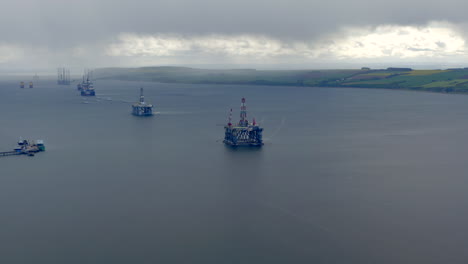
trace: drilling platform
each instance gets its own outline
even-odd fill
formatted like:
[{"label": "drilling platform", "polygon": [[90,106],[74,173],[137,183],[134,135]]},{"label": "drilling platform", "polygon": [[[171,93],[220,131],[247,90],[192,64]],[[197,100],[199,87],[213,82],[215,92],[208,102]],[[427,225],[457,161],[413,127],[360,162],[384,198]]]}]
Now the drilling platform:
[{"label": "drilling platform", "polygon": [[147,104],[144,99],[143,90],[143,88],[140,88],[140,101],[132,105],[132,114],[138,116],[149,116],[153,115],[153,105],[151,104]]},{"label": "drilling platform", "polygon": [[249,123],[247,119],[247,112],[245,102],[245,98],[242,98],[241,108],[240,115],[240,120],[237,125],[232,125],[232,108],[230,112],[228,124],[224,127],[225,129],[225,137],[223,142],[227,145],[235,147],[238,146],[252,146],[259,147],[263,145],[262,135],[263,129],[258,125],[254,118],[252,123]]},{"label": "drilling platform", "polygon": [[70,80],[70,72],[68,69],[64,68],[58,68],[57,72],[58,76],[57,83],[59,85],[70,85],[71,81]]}]

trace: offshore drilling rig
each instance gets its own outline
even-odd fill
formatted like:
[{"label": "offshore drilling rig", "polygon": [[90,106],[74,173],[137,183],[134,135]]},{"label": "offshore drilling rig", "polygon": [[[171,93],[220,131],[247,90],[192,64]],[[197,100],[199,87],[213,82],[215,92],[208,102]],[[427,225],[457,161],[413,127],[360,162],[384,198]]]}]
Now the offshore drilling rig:
[{"label": "offshore drilling rig", "polygon": [[70,70],[65,68],[58,68],[57,72],[58,76],[57,83],[59,85],[70,85],[71,81],[70,80]]},{"label": "offshore drilling rig", "polygon": [[224,127],[225,129],[225,137],[223,142],[227,145],[232,146],[255,146],[259,147],[263,145],[262,137],[262,133],[263,129],[256,122],[253,118],[253,122],[249,124],[247,117],[247,112],[245,102],[245,98],[242,98],[241,108],[240,115],[240,120],[236,126],[232,124],[232,108],[230,111],[228,124]]},{"label": "offshore drilling rig", "polygon": [[138,116],[149,116],[153,115],[153,105],[151,104],[147,104],[145,101],[143,93],[143,88],[140,88],[140,101],[132,105],[132,114]]}]

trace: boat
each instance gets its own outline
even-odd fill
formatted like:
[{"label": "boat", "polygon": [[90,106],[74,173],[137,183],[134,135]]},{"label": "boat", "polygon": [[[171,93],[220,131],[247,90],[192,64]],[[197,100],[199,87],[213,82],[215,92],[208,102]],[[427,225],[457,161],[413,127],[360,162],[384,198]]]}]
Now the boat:
[{"label": "boat", "polygon": [[43,140],[35,140],[37,141],[31,140],[27,140],[21,139],[18,141],[18,145],[19,146],[15,147],[14,151],[21,154],[27,154],[32,153],[41,152],[45,151],[45,145]]},{"label": "boat", "polygon": [[22,155],[33,156],[36,154],[34,153],[45,151],[45,147],[44,142],[43,140],[23,140],[21,137],[20,140],[17,142],[17,146],[15,147],[13,151],[0,152],[0,156],[5,156]]},{"label": "boat", "polygon": [[88,71],[84,74],[83,79],[83,80],[80,86],[77,86],[78,90],[82,91],[81,92],[81,96],[95,96],[95,90],[93,84],[90,77],[91,73],[91,71]]}]

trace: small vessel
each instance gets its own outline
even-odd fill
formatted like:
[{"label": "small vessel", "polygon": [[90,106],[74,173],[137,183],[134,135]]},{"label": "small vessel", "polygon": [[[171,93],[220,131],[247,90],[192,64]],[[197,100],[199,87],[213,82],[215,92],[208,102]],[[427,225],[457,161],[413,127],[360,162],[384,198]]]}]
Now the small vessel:
[{"label": "small vessel", "polygon": [[153,115],[153,105],[151,104],[147,104],[144,99],[143,90],[143,88],[140,88],[140,98],[139,102],[133,104],[132,107],[132,114],[138,116],[149,116]]},{"label": "small vessel", "polygon": [[40,152],[45,151],[45,145],[43,140],[39,140],[33,141],[35,140],[28,140],[20,139],[18,142],[18,146],[14,149],[16,153],[25,154]]},{"label": "small vessel", "polygon": [[95,96],[95,90],[93,84],[90,77],[91,73],[91,71],[87,71],[83,76],[83,80],[81,84],[82,85],[77,86],[77,89],[81,91],[81,96]]},{"label": "small vessel", "polygon": [[5,156],[22,155],[33,156],[36,154],[34,153],[45,151],[45,146],[43,141],[41,140],[34,141],[30,140],[24,140],[20,138],[17,147],[15,147],[13,151],[0,152],[0,156]]}]

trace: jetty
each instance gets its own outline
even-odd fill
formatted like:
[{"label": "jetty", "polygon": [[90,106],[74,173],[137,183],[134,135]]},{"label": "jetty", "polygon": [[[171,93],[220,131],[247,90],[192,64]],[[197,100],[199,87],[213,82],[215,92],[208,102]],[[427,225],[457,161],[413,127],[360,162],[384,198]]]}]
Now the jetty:
[{"label": "jetty", "polygon": [[21,153],[14,151],[9,151],[5,152],[0,152],[0,156],[10,156],[17,155],[21,155]]}]

